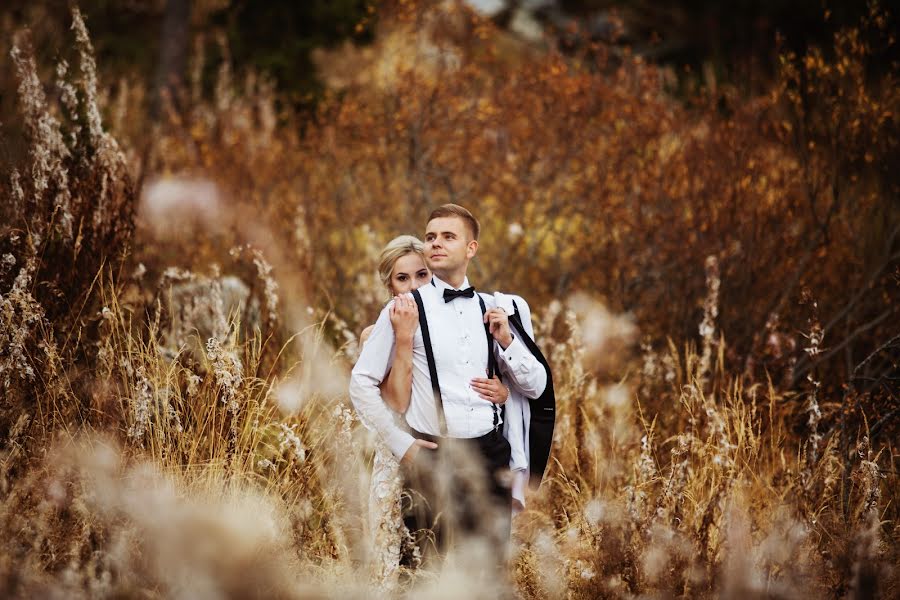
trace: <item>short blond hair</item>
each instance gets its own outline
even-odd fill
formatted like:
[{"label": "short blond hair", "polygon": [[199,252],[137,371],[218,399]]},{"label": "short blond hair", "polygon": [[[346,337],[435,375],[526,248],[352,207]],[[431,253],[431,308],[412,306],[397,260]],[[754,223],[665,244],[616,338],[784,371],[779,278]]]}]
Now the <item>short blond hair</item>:
[{"label": "short blond hair", "polygon": [[459,218],[463,221],[471,234],[473,240],[477,240],[480,233],[480,225],[478,221],[468,209],[456,204],[449,203],[441,206],[433,210],[428,219],[428,222],[436,218],[454,217]]},{"label": "short blond hair", "polygon": [[412,253],[415,253],[422,257],[424,264],[424,246],[422,241],[415,237],[410,235],[401,235],[388,242],[381,252],[378,268],[380,278],[384,286],[390,291],[391,289],[391,276],[396,262],[402,257]]}]

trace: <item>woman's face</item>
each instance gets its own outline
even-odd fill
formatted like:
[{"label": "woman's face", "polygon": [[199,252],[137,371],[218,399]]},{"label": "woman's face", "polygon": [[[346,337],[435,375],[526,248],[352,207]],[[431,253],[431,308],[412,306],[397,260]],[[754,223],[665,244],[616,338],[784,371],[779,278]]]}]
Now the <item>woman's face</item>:
[{"label": "woman's face", "polygon": [[431,280],[431,273],[425,264],[421,256],[416,253],[410,253],[399,258],[394,265],[390,281],[392,294],[396,295],[412,291]]}]

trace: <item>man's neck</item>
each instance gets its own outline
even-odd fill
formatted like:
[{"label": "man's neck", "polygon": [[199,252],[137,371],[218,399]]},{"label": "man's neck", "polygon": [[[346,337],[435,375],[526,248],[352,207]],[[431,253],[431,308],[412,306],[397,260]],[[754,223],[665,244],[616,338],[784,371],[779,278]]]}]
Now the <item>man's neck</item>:
[{"label": "man's neck", "polygon": [[441,280],[455,289],[459,289],[464,284],[466,277],[466,272],[464,269],[463,271],[454,273],[441,273],[434,270],[434,274]]}]

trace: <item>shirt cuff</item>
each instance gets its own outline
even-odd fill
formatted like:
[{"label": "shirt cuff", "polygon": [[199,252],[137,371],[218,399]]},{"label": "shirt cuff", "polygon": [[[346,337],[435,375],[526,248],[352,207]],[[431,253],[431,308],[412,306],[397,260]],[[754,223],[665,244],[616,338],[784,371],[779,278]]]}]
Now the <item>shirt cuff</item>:
[{"label": "shirt cuff", "polygon": [[511,491],[511,495],[514,501],[513,506],[513,513],[515,514],[525,508],[525,497],[529,476],[527,469],[523,470],[517,470],[513,472]]},{"label": "shirt cuff", "polygon": [[501,352],[503,359],[510,368],[513,368],[522,364],[526,357],[531,355],[530,354],[529,350],[519,338],[518,336],[513,336],[513,340],[507,348]]},{"label": "shirt cuff", "polygon": [[509,467],[511,471],[515,472],[521,470],[526,470],[528,467],[528,463],[523,448],[512,448],[511,453],[511,457]]},{"label": "shirt cuff", "polygon": [[411,446],[413,445],[415,438],[407,432],[400,429],[390,433],[386,441],[387,446],[396,457],[398,461],[402,459]]}]

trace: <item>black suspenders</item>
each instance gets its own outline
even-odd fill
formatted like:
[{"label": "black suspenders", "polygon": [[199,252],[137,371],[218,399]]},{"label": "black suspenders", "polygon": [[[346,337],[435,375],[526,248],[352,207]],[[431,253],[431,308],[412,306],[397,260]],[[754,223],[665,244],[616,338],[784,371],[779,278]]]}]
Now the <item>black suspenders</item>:
[{"label": "black suspenders", "polygon": [[439,423],[440,436],[447,436],[447,429],[440,388],[430,335],[426,317],[424,305],[420,294],[417,290],[413,290],[412,293],[418,307],[420,327],[422,331],[423,342],[425,349],[431,381],[434,400]]},{"label": "black suspenders", "polygon": [[[423,300],[418,290],[413,290],[412,294],[418,307],[420,327],[422,331],[423,343],[425,349],[432,386],[432,390],[439,423],[440,435],[447,437],[447,428],[437,371]],[[493,338],[490,333],[489,326],[485,324],[486,339],[488,346],[488,378],[492,378],[496,374],[499,378],[499,373],[493,349]],[[494,420],[495,431],[499,426],[501,409],[497,404],[493,404]],[[482,315],[487,311],[483,298],[478,294]]]},{"label": "black suspenders", "polygon": [[[488,351],[488,379],[493,378],[495,375],[500,378],[499,370],[496,363],[496,357],[493,351],[493,337],[490,332],[489,324],[485,323],[484,327],[485,329]],[[492,403],[493,413],[493,421],[494,429],[497,430],[500,424],[500,412],[504,408],[495,403]],[[479,303],[481,308],[482,316],[486,313],[486,307],[482,296],[478,294]]]}]

